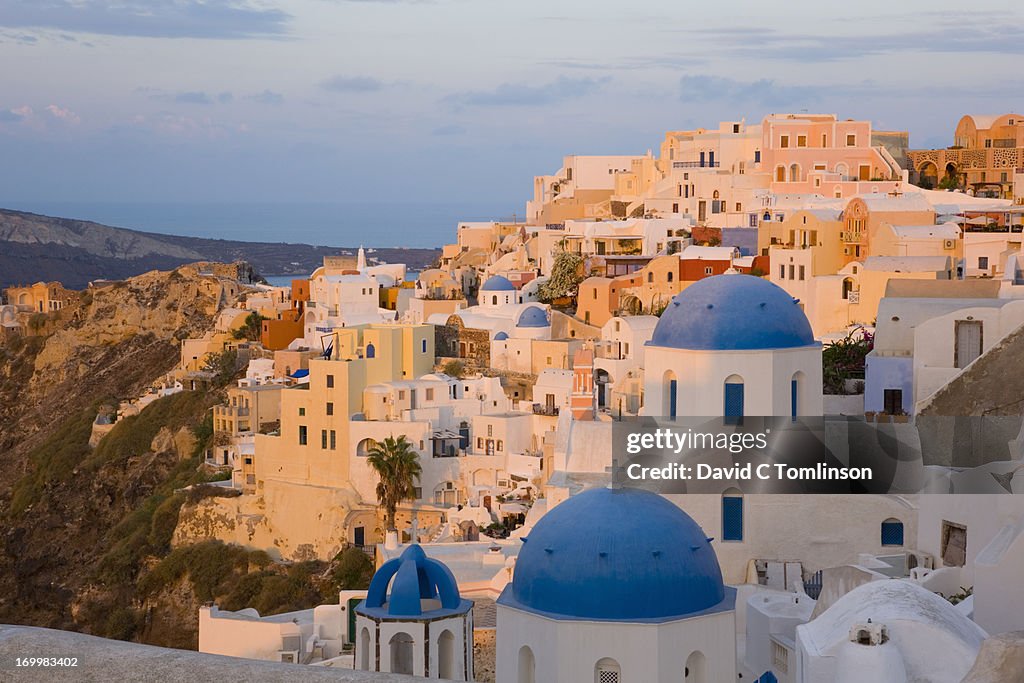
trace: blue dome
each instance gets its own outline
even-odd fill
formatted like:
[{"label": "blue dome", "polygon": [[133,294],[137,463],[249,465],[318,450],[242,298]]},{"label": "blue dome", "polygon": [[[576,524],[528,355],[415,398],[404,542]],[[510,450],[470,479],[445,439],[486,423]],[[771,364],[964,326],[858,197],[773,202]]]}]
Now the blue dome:
[{"label": "blue dome", "polygon": [[[376,571],[371,581],[366,599],[356,607],[358,613],[375,618],[400,617],[443,616],[467,611],[473,605],[470,601],[461,599],[455,578],[447,566],[439,561],[428,557],[417,543],[408,547],[399,557],[387,561]],[[388,594],[389,583],[392,588]]]},{"label": "blue dome", "polygon": [[556,618],[629,621],[644,620],[662,621],[685,617],[717,607],[733,609],[726,599],[735,593],[725,588],[716,554],[701,528],[681,509],[656,493],[640,489],[593,489],[569,498],[542,517],[527,537],[515,564],[512,584],[503,593],[498,603]]},{"label": "blue dome", "polygon": [[703,279],[691,285],[673,298],[659,320],[649,345],[693,350],[740,350],[789,348],[813,345],[815,341],[810,324],[794,298],[777,285],[758,277],[741,274],[726,274]]},{"label": "blue dome", "polygon": [[546,312],[542,308],[535,306],[530,306],[523,311],[518,320],[517,327],[526,328],[548,327],[549,323]]},{"label": "blue dome", "polygon": [[504,341],[509,338],[508,334],[503,331],[499,331],[493,338],[494,341]]},{"label": "blue dome", "polygon": [[481,291],[506,291],[515,290],[514,285],[506,278],[499,275],[491,276],[482,286]]}]

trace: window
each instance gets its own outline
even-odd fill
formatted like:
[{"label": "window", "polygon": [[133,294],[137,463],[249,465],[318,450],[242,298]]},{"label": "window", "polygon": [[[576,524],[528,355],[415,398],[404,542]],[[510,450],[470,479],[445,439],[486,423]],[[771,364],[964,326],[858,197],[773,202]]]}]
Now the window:
[{"label": "window", "polygon": [[822,134],[821,139],[821,147],[825,149],[828,145],[827,144],[827,136],[826,134]]},{"label": "window", "polygon": [[[740,124],[733,124],[733,133],[737,135],[740,131]],[[1011,124],[1009,125],[1012,125],[1012,121]]]},{"label": "window", "polygon": [[725,423],[737,425],[743,423],[744,409],[744,384],[742,378],[736,375],[731,375],[726,381],[724,385],[724,403],[723,407]]},{"label": "window", "polygon": [[967,530],[966,526],[944,520],[942,526],[941,549],[942,562],[944,566],[964,566],[966,558],[966,534]]},{"label": "window", "polygon": [[807,147],[807,135],[798,135],[797,140],[797,147]]},{"label": "window", "polygon": [[488,423],[487,428],[487,436],[489,437],[493,436],[493,425]]},{"label": "window", "polygon": [[713,267],[709,266],[706,266],[704,271],[705,275],[712,275],[713,273]]},{"label": "window", "polygon": [[301,416],[305,416],[306,412],[304,407],[299,407],[298,410],[298,415]]},{"label": "window", "polygon": [[782,135],[781,138],[780,143],[780,147],[783,148],[788,148],[789,146],[789,136],[787,135]]},{"label": "window", "polygon": [[672,206],[672,213],[679,213],[679,204],[677,203],[673,203]]},{"label": "window", "polygon": [[742,204],[739,202],[738,201],[735,205],[735,211],[738,212],[742,212]]},{"label": "window", "polygon": [[798,279],[802,281],[805,280],[805,266],[800,264],[799,269],[799,277]]},{"label": "window", "polygon": [[336,450],[337,441],[336,438],[336,430],[330,430],[330,450]]},{"label": "window", "polygon": [[398,394],[398,398],[401,402],[401,400],[405,400],[405,393],[407,393],[403,390],[399,390]]},{"label": "window", "polygon": [[785,279],[785,266],[784,264],[780,264],[779,269],[779,279]]},{"label": "window", "polygon": [[321,448],[326,450],[328,446],[328,434],[327,430],[322,430],[321,435]]},{"label": "window", "polygon": [[846,139],[846,147],[852,147],[856,146],[856,134],[847,134]]},{"label": "window", "polygon": [[595,664],[595,683],[620,683],[621,668],[615,660],[610,658],[603,658]]},{"label": "window", "polygon": [[789,264],[789,280],[794,280],[795,278],[795,265],[793,264]]},{"label": "window", "polygon": [[299,445],[307,445],[307,427],[304,425],[300,425],[299,430],[298,437]]},{"label": "window", "polygon": [[759,150],[755,150],[754,155],[754,162],[756,163],[760,163],[761,161],[761,151]]},{"label": "window", "polygon": [[653,272],[649,272],[647,277],[648,283],[653,283],[654,279],[654,274]]},{"label": "window", "polygon": [[741,492],[734,488],[726,491],[722,497],[722,541],[743,541],[744,524],[743,515],[743,498]]},{"label": "window", "polygon": [[674,277],[674,273],[670,271],[668,272],[667,273],[667,282],[673,282]]},{"label": "window", "polygon": [[434,399],[434,389],[432,388],[427,388],[425,393],[426,395],[426,400],[429,401],[433,401]]},{"label": "window", "polygon": [[497,451],[502,451],[503,449],[503,440],[499,439],[498,441],[497,439]]},{"label": "window", "polygon": [[328,374],[327,376],[326,374],[326,384],[327,388],[332,388],[335,386],[334,383],[334,377],[332,374]]},{"label": "window", "polygon": [[990,139],[985,139],[984,143],[984,147],[987,148],[991,148],[992,146],[992,140]]},{"label": "window", "polygon": [[902,389],[883,389],[883,409],[885,413],[892,415],[903,414],[902,395]]},{"label": "window", "polygon": [[369,343],[366,347],[366,358],[370,359],[375,358],[375,347],[373,343]]},{"label": "window", "polygon": [[477,441],[477,449],[482,449],[483,447],[483,438],[478,436]]},{"label": "window", "polygon": [[978,268],[982,270],[988,270],[989,266],[989,257],[985,256],[980,256],[982,257],[978,257]]},{"label": "window", "polygon": [[330,416],[334,415],[334,406],[333,402],[327,402],[326,405],[326,415]]},{"label": "window", "polygon": [[902,522],[894,518],[890,518],[881,523],[880,533],[882,546],[904,546],[904,526]]}]

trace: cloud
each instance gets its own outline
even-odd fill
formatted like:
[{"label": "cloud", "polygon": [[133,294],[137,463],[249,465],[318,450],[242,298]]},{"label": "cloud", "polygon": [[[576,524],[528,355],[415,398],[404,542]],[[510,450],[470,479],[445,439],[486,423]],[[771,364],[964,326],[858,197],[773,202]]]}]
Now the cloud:
[{"label": "cloud", "polygon": [[11,123],[23,121],[24,115],[12,109],[0,109],[0,123]]},{"label": "cloud", "polygon": [[193,104],[208,105],[213,104],[213,99],[203,91],[190,91],[180,93],[174,96],[173,100],[178,103],[187,104]]},{"label": "cloud", "polygon": [[536,106],[550,104],[560,101],[582,97],[597,91],[610,80],[607,76],[599,79],[589,78],[572,78],[563,76],[550,83],[539,85],[508,83],[498,85],[495,89],[486,91],[470,91],[448,95],[443,100],[457,106]]},{"label": "cloud", "polygon": [[820,88],[813,86],[792,86],[782,85],[771,79],[762,79],[746,82],[722,77],[705,75],[686,75],[680,78],[680,100],[685,101],[727,101],[733,103],[738,111],[745,106],[758,105],[768,106],[787,105],[819,99]]},{"label": "cloud", "polygon": [[52,104],[46,107],[45,110],[51,117],[69,125],[78,125],[81,121],[80,117],[74,112],[67,108]]},{"label": "cloud", "polygon": [[284,98],[282,94],[267,89],[261,92],[245,96],[244,99],[261,104],[277,105],[284,103]]},{"label": "cloud", "polygon": [[437,136],[452,136],[464,134],[467,130],[464,126],[457,124],[447,124],[434,128],[432,131],[432,135]]},{"label": "cloud", "polygon": [[347,76],[337,75],[321,83],[321,87],[327,90],[335,92],[366,93],[379,91],[384,88],[384,83],[378,79],[372,77],[358,76]]},{"label": "cloud", "polygon": [[49,130],[54,131],[79,125],[81,121],[80,116],[69,108],[55,104],[50,104],[38,111],[29,105],[25,105],[0,111],[0,123],[18,124],[27,126],[31,130],[41,132]]},{"label": "cloud", "polygon": [[245,0],[6,0],[0,6],[0,27],[19,29],[46,29],[66,32],[121,36],[172,38],[238,39],[283,35],[292,16],[280,9],[258,6]]}]

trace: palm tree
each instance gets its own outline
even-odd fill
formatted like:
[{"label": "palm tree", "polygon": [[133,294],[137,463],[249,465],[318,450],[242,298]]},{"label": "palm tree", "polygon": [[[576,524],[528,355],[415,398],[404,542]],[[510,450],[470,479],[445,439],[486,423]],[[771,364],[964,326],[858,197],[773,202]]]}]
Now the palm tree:
[{"label": "palm tree", "polygon": [[376,491],[380,506],[384,508],[386,516],[386,530],[395,529],[395,517],[398,504],[414,496],[414,483],[419,480],[422,470],[418,455],[404,434],[396,438],[392,436],[385,438],[383,442],[377,442],[367,455],[367,462],[377,473],[380,479]]}]

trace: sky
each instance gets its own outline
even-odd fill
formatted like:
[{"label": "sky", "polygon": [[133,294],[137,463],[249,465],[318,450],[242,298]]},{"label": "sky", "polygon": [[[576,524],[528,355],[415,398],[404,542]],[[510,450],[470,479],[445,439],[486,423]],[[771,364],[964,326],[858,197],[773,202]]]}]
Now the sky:
[{"label": "sky", "polygon": [[912,148],[951,145],[953,128],[961,114],[1024,111],[1024,3],[1003,1],[943,2],[720,2],[561,0],[0,0],[0,201],[223,202],[280,202],[463,203],[522,211],[535,175],[553,173],[567,154],[638,154],[657,149],[665,130],[717,125],[718,120],[757,120],[771,112],[822,112],[872,121],[877,129],[910,130]]}]

